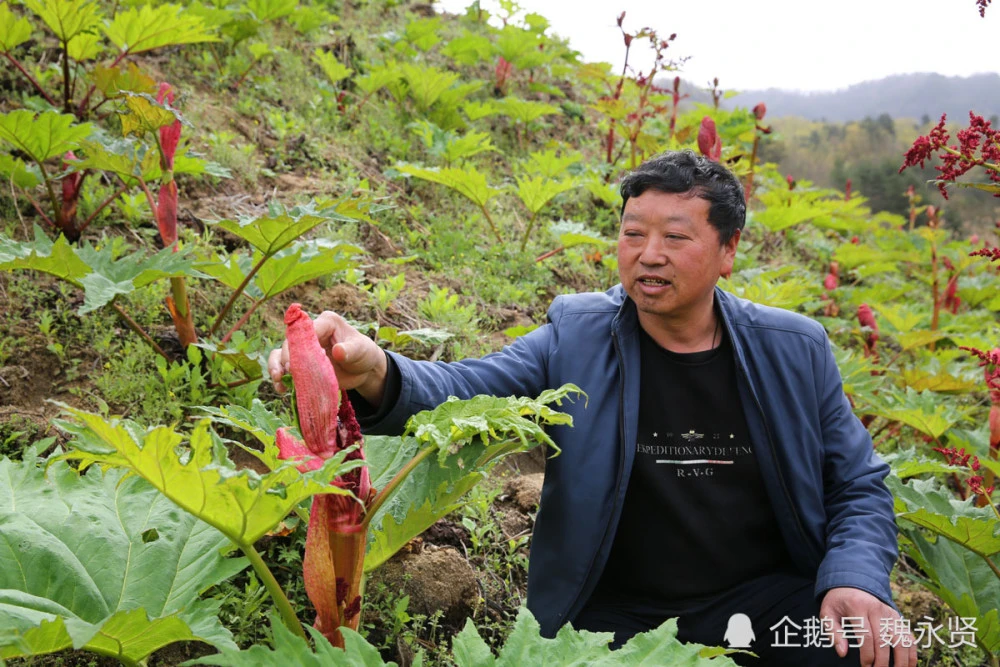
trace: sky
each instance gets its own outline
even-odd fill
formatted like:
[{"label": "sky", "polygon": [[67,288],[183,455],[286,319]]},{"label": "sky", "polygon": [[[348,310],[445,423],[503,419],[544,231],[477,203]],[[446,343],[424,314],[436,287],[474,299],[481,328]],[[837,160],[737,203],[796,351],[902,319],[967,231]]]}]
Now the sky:
[{"label": "sky", "polygon": [[[981,19],[974,0],[841,0],[821,2],[798,0],[518,0],[520,7],[548,18],[551,33],[570,39],[570,46],[581,53],[585,61],[609,62],[620,70],[624,56],[624,42],[615,20],[621,11],[626,11],[623,27],[632,33],[648,25],[662,36],[678,35],[668,51],[676,58],[689,57],[680,74],[686,81],[706,86],[717,76],[723,89],[744,90],[774,87],[789,90],[816,91],[841,89],[855,83],[903,73],[932,72],[951,76],[1000,71],[1000,56],[995,35],[1000,27],[1000,4],[994,3]],[[647,73],[652,63],[648,44],[635,41],[628,62]],[[437,0],[434,6],[443,11],[461,13],[472,0]],[[483,9],[494,10],[498,6],[495,0],[481,0]]]}]

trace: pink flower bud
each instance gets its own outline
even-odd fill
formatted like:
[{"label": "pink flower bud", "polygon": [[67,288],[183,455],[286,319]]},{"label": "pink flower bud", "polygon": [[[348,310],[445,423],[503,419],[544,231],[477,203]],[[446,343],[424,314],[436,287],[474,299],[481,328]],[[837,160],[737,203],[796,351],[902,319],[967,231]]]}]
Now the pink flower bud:
[{"label": "pink flower bud", "polygon": [[761,120],[765,117],[766,111],[766,105],[763,101],[753,107],[753,112],[757,121]]},{"label": "pink flower bud", "polygon": [[721,156],[721,138],[717,132],[714,120],[710,116],[706,116],[702,119],[697,139],[699,149],[703,155],[714,161],[718,161]]}]

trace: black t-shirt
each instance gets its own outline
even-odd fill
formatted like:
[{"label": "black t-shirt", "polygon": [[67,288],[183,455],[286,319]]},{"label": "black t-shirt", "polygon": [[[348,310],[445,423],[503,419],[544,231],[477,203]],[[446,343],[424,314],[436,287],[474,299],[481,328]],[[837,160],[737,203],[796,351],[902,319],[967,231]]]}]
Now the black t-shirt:
[{"label": "black t-shirt", "polygon": [[678,614],[744,581],[768,573],[791,569],[790,560],[764,487],[740,401],[734,353],[727,336],[714,350],[680,354],[664,349],[642,331],[640,400],[635,458],[622,513],[608,562],[589,604],[609,604],[616,607],[635,606]]}]

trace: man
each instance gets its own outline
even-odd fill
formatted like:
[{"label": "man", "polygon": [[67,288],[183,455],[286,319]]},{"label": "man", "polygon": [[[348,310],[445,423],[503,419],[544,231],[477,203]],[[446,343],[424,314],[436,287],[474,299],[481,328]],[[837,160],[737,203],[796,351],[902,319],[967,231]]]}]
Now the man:
[{"label": "man", "polygon": [[[352,389],[367,433],[399,433],[410,414],[436,406],[450,395],[532,395],[570,381],[584,389],[589,399],[565,406],[575,425],[551,429],[562,455],[549,460],[531,550],[527,603],[548,636],[568,621],[578,628],[614,632],[618,644],[677,615],[681,640],[749,648],[761,658],[739,658],[745,665],[884,665],[915,666],[917,655],[892,606],[889,575],[898,553],[892,499],[883,482],[889,468],[874,455],[869,435],[851,411],[823,327],[806,317],[741,300],[716,288],[717,279],[731,271],[745,216],[743,186],[725,167],[687,151],[667,153],[644,164],[621,181],[623,202],[618,254],[621,284],[606,292],[556,297],[545,325],[488,357],[446,364],[414,361],[383,351],[332,312],[316,318],[316,332],[330,352],[341,384]],[[288,354],[276,349],[268,362],[278,389]]]}]

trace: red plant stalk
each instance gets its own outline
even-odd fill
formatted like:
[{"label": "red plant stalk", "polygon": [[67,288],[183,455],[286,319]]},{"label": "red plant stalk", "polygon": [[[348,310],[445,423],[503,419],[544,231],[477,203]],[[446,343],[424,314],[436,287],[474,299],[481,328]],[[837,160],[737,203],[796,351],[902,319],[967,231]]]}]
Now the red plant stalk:
[{"label": "red plant stalk", "polygon": [[764,117],[766,113],[766,106],[764,102],[760,102],[753,108],[753,112],[756,119],[754,140],[752,150],[747,181],[745,188],[745,197],[748,203],[752,197],[754,185],[754,172],[757,159],[761,134],[770,134],[771,130],[770,126],[763,126],[760,122]]},{"label": "red plant stalk", "polygon": [[824,279],[824,283],[825,296],[827,303],[824,307],[824,315],[828,317],[835,317],[840,312],[832,292],[839,287],[839,263],[831,260],[830,265],[829,272]]},{"label": "red plant stalk", "polygon": [[867,304],[863,303],[858,307],[857,315],[859,323],[862,327],[867,327],[868,331],[865,340],[865,346],[864,353],[865,357],[870,358],[877,364],[879,357],[876,346],[880,336],[878,326],[871,308]]},{"label": "red plant stalk", "polygon": [[[180,121],[175,119],[170,125],[158,128],[158,144],[160,149],[161,183],[155,207],[155,215],[162,242],[165,247],[173,246],[173,251],[177,252],[177,215],[178,193],[173,174],[174,158],[181,134],[182,127]],[[198,341],[186,289],[184,277],[171,277],[171,296],[167,297],[166,302],[181,343],[185,347]],[[174,92],[169,84],[161,82],[156,99],[161,104],[172,104],[174,100]]]},{"label": "red plant stalk", "polygon": [[[71,240],[77,240],[80,235],[75,223],[82,183],[84,178],[84,173],[74,172],[64,176],[61,182],[61,206],[57,212],[56,222],[60,230]],[[62,168],[65,170],[71,167],[71,162],[77,159],[73,151],[68,151],[63,157]]]},{"label": "red plant stalk", "polygon": [[[991,405],[988,420],[990,436],[989,441],[989,457],[995,461],[1000,460],[1000,346],[987,353],[974,348],[962,347],[961,349],[969,351],[977,355],[981,360],[981,365],[984,369],[984,378],[989,394]],[[986,504],[995,485],[996,479],[995,473],[988,469],[985,473],[985,479],[980,481],[981,490],[972,489],[979,497],[977,502],[981,505]]]},{"label": "red plant stalk", "polygon": [[704,116],[701,122],[697,138],[697,142],[700,152],[709,159],[718,162],[721,156],[722,142],[721,138],[718,134],[714,120],[708,116]]},{"label": "red plant stalk", "polygon": [[495,94],[502,96],[506,95],[507,87],[507,83],[513,69],[513,65],[501,56],[499,56],[497,64],[495,68],[495,83],[494,90]]},{"label": "red plant stalk", "polygon": [[681,80],[679,76],[675,76],[673,81],[672,98],[672,105],[670,122],[669,127],[669,135],[672,139],[675,131],[679,102],[689,96],[688,94],[680,95],[680,86]]},{"label": "red plant stalk", "polygon": [[[307,532],[303,571],[306,592],[317,613],[315,627],[334,645],[343,648],[344,644],[339,628],[343,626],[356,630],[360,622],[361,589],[366,537],[363,521],[366,509],[375,495],[366,466],[348,472],[333,481],[336,486],[351,491],[354,495],[314,495]],[[318,341],[312,321],[299,304],[293,303],[286,312],[285,319],[291,374],[294,382],[300,429],[304,443],[281,427],[275,435],[280,459],[301,460],[300,471],[317,470],[325,460],[351,446],[362,442],[361,431],[346,393],[340,390],[331,361]],[[347,455],[347,460],[364,459],[362,448],[358,448]]]}]

